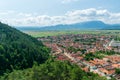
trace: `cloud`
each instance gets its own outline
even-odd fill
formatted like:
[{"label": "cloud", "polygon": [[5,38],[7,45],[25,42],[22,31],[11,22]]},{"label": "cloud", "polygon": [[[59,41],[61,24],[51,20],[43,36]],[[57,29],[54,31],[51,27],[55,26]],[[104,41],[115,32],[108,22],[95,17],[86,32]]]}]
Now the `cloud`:
[{"label": "cloud", "polygon": [[3,16],[0,18],[0,22],[1,21],[8,24],[15,26],[48,26],[52,25],[65,24],[70,24],[82,22],[87,21],[98,20],[102,21],[106,23],[113,24],[120,24],[120,13],[114,13],[109,11],[105,9],[99,9],[91,8],[89,9],[80,10],[70,11],[66,12],[64,15],[60,16],[55,16],[43,15],[39,15],[36,13],[19,13],[12,11],[14,12],[0,12],[0,16]]},{"label": "cloud", "polygon": [[73,2],[79,1],[77,0],[62,0],[62,1],[63,4]]}]

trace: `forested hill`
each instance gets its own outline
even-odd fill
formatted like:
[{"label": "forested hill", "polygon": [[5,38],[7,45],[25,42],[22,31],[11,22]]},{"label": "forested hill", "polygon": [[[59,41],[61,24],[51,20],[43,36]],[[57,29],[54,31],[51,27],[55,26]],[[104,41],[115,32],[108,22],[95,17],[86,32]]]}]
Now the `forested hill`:
[{"label": "forested hill", "polygon": [[36,40],[36,39],[24,33],[20,32],[20,31],[13,28],[7,25],[0,22],[0,75],[4,74],[3,73],[12,71],[14,69],[26,69],[24,68],[32,67],[35,61],[36,62],[39,64],[42,63],[48,58],[50,50],[42,44],[43,43]]}]

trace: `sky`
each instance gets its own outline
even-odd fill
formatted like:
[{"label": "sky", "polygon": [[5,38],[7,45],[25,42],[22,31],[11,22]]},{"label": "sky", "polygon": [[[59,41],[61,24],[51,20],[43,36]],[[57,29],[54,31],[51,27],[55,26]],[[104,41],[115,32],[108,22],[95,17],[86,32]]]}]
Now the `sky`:
[{"label": "sky", "polygon": [[70,24],[82,22],[86,21],[99,20],[105,22],[103,23],[114,24],[120,24],[120,4],[119,6],[120,0],[0,0],[0,21],[4,23],[8,24],[12,26],[46,26],[62,24]]}]

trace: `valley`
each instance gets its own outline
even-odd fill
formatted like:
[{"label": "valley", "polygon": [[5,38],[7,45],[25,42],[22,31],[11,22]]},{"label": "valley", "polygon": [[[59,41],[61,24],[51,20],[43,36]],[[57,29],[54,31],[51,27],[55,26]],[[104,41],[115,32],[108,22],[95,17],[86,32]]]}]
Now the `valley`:
[{"label": "valley", "polygon": [[[92,72],[86,72],[81,68],[80,68],[78,64],[74,63],[74,60],[72,56],[71,58],[71,55],[65,52],[64,54],[63,51],[61,47],[59,47],[53,46],[54,44],[50,47],[46,45],[45,43],[47,39],[45,37],[41,38],[35,38],[16,29],[6,24],[0,23],[0,80],[89,80],[107,80],[106,77],[102,76],[99,75]],[[58,39],[58,41],[56,41],[57,39],[57,38],[52,40],[55,36],[50,37],[49,35],[48,37],[48,44],[49,46],[49,40],[53,42],[55,39],[55,43],[56,42],[60,41],[61,43],[61,39]],[[69,60],[60,60],[54,57],[62,57],[61,54]],[[58,49],[58,51],[57,52],[53,50],[52,46],[54,47]],[[84,49],[81,49],[77,48],[80,50],[85,51]],[[69,62],[73,59],[73,63]],[[72,47],[71,46],[68,50],[68,52],[70,48],[70,51]],[[71,38],[75,36],[73,35],[71,35]],[[71,39],[68,39],[68,41],[70,40],[71,42]],[[68,34],[69,38],[70,36]],[[63,36],[66,37],[68,37],[67,36]],[[76,59],[75,62],[77,62]],[[80,36],[79,34],[78,36]],[[86,42],[85,43],[86,45]],[[56,56],[53,56],[54,55]]]},{"label": "valley", "polygon": [[120,45],[116,46],[108,45],[111,43],[112,39],[115,39],[116,41],[120,41],[119,32],[115,31],[105,31],[107,32],[101,31],[95,31],[91,32],[85,31],[87,32],[83,31],[85,32],[79,32],[79,35],[77,32],[74,34],[68,32],[68,34],[60,34],[55,36],[51,36],[45,37],[47,36],[42,37],[38,37],[36,38],[44,43],[44,45],[45,45],[52,49],[52,55],[56,57],[56,59],[62,61],[66,61],[66,60],[72,63],[76,64],[85,71],[87,72],[91,72],[99,74],[100,76],[104,76],[108,78],[106,79],[111,79],[111,76],[117,79],[119,75],[116,74],[116,69],[120,68]]},{"label": "valley", "polygon": [[0,0],[0,80],[120,80],[120,7],[120,0]]}]

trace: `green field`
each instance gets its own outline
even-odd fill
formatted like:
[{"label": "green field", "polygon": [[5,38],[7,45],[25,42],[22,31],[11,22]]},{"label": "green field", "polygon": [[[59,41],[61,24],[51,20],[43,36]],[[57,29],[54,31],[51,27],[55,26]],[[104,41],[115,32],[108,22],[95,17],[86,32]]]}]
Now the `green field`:
[{"label": "green field", "polygon": [[120,30],[93,30],[95,31],[89,30],[72,30],[74,31],[69,30],[67,31],[28,31],[24,32],[34,37],[41,37],[54,36],[68,34],[93,34],[104,35],[108,35],[119,36],[120,38]]}]

